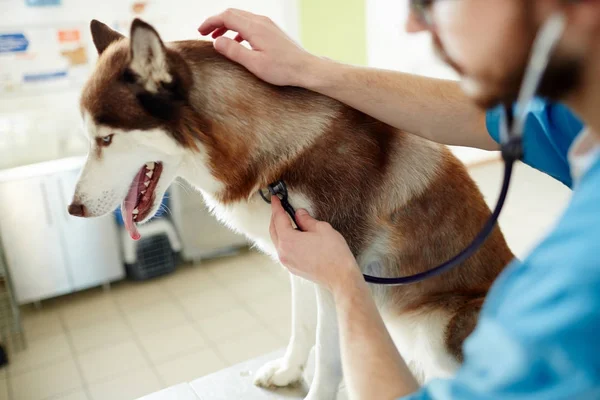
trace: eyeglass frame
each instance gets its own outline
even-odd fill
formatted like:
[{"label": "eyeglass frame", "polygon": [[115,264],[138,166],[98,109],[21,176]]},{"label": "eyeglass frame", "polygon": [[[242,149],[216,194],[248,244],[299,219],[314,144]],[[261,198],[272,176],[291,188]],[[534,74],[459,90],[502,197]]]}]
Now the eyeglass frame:
[{"label": "eyeglass frame", "polygon": [[433,27],[432,6],[438,0],[410,0],[410,10],[419,20],[421,22],[429,27]]}]

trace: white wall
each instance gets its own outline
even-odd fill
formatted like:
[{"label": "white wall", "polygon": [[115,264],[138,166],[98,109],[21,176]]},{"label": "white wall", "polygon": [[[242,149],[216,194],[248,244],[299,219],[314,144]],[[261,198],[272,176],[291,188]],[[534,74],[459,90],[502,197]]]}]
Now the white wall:
[{"label": "white wall", "polygon": [[367,28],[367,52],[369,65],[376,67],[390,69],[427,76],[449,79],[458,79],[457,75],[436,58],[432,50],[430,35],[426,33],[414,34],[407,34],[404,30],[404,26],[408,13],[408,0],[366,0]]},{"label": "white wall", "polygon": [[[367,8],[367,44],[368,64],[373,67],[382,68],[431,77],[455,80],[459,78],[456,73],[436,58],[431,43],[430,35],[426,33],[408,34],[404,31],[404,26],[408,13],[408,0],[366,0]],[[452,147],[453,152],[464,162],[468,164],[475,163],[498,155],[494,153],[461,147]]]},{"label": "white wall", "polygon": [[[115,0],[61,0],[61,6],[28,7],[25,0],[0,0],[2,11],[0,15],[0,33],[26,32],[37,44],[29,54],[35,62],[30,62],[25,56],[16,61],[14,55],[0,54],[0,169],[19,164],[39,161],[84,153],[87,145],[82,135],[78,104],[79,92],[96,59],[96,53],[89,34],[89,23],[91,19],[98,19],[127,34],[131,20],[136,16],[131,5],[135,3],[146,3],[146,9],[138,16],[155,26],[165,41],[200,38],[197,28],[204,19],[229,7],[241,8],[257,13],[268,15],[294,38],[299,39],[298,13],[297,0],[153,0],[149,1]],[[89,62],[78,67],[69,67],[56,49],[58,29],[80,29]],[[36,84],[23,85],[20,77],[26,69],[51,69],[55,68],[68,68],[68,77]]]}]

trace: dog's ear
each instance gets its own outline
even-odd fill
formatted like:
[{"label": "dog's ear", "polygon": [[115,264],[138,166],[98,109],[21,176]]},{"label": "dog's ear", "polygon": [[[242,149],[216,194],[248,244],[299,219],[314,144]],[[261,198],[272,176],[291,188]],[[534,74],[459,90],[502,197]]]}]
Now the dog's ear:
[{"label": "dog's ear", "polygon": [[164,84],[172,83],[172,77],[169,71],[167,56],[167,50],[157,32],[153,27],[139,19],[135,19],[131,26],[131,59],[130,70],[137,75],[139,83],[149,92],[155,92]]},{"label": "dog's ear", "polygon": [[94,44],[97,50],[99,55],[103,53],[106,48],[112,43],[125,37],[105,24],[94,19],[90,24],[90,28]]}]

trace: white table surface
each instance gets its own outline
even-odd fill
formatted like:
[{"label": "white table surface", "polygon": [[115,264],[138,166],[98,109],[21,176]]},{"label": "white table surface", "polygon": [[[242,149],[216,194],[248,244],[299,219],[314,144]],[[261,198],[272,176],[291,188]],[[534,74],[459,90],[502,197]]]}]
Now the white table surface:
[{"label": "white table surface", "polygon": [[292,388],[266,389],[256,387],[253,383],[253,377],[256,371],[267,362],[282,356],[285,351],[279,351],[250,360],[200,378],[188,383],[182,383],[145,396],[137,400],[258,400],[299,400],[304,398],[307,392],[307,384],[302,384]]},{"label": "white table surface", "polygon": [[200,400],[230,400],[234,399],[253,400],[290,400],[303,399],[307,392],[307,388],[306,384],[291,388],[267,389],[259,388],[253,384],[254,375],[258,369],[269,361],[282,356],[285,351],[281,350],[276,352],[259,357],[203,377],[191,382],[190,385],[193,389]]},{"label": "white table surface", "polygon": [[[266,389],[255,386],[253,380],[256,371],[268,362],[284,355],[284,349],[250,360],[197,379],[188,383],[183,383],[143,397],[137,400],[301,400],[306,396],[314,371],[314,354],[312,351],[304,373],[304,381],[296,386],[288,388]],[[346,392],[342,384],[336,400],[347,400]]]}]

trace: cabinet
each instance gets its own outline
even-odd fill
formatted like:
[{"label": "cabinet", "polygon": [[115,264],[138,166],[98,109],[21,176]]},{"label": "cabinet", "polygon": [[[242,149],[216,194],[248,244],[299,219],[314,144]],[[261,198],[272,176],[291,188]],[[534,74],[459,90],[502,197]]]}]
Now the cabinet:
[{"label": "cabinet", "polygon": [[118,228],[112,215],[113,214],[99,218],[84,219],[71,216],[67,211],[67,207],[72,197],[79,174],[77,170],[73,170],[61,174],[57,177],[58,187],[60,194],[58,208],[62,214],[64,223],[60,225],[61,235],[64,241],[63,246],[66,250],[66,256],[73,287],[77,290],[87,288],[99,284],[118,279],[124,276],[123,262],[120,253]]},{"label": "cabinet", "polygon": [[119,248],[117,228],[112,216],[93,219],[78,219],[69,215],[66,211],[78,176],[78,168],[52,171],[46,174],[39,174],[35,172],[52,170],[52,163],[43,163],[39,169],[30,168],[21,173],[12,174],[10,179],[0,179],[0,227],[3,247],[13,283],[16,298],[20,304],[37,301],[119,279],[125,276]]},{"label": "cabinet", "polygon": [[191,187],[184,181],[180,181],[180,184],[171,185],[170,192],[170,206],[172,219],[182,242],[182,255],[185,260],[197,261],[231,251],[249,245],[248,240],[243,236],[232,231],[216,219],[208,210],[200,193]]},{"label": "cabinet", "polygon": [[65,264],[60,238],[57,233],[58,222],[51,212],[50,198],[53,194],[46,178],[32,178],[0,184],[0,227],[6,256],[18,303],[45,298],[69,292],[70,283]]}]

